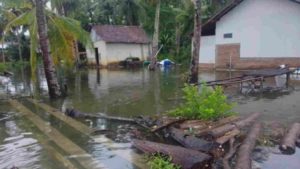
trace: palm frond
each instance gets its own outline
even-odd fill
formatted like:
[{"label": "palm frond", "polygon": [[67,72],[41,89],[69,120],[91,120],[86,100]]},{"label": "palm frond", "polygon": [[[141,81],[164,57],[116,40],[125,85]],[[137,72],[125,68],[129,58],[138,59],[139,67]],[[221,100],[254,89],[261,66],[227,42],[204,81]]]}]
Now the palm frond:
[{"label": "palm frond", "polygon": [[4,30],[4,34],[5,34],[10,31],[13,27],[16,27],[24,25],[31,25],[32,23],[33,18],[35,18],[34,12],[32,9],[31,11],[24,13],[21,15],[17,17],[11,21],[5,26]]}]

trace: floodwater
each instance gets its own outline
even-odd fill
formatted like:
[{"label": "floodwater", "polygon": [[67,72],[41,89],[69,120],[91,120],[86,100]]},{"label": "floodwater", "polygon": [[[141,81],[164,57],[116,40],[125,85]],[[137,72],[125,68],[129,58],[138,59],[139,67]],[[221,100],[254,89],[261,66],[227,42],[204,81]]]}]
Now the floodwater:
[{"label": "floodwater", "polygon": [[[184,84],[185,71],[179,67],[166,70],[162,70],[151,72],[145,69],[131,70],[117,70],[113,71],[103,70],[83,70],[71,73],[67,76],[66,81],[68,88],[68,96],[62,99],[50,100],[47,96],[47,88],[44,78],[39,77],[36,83],[32,84],[29,71],[25,69],[22,71],[15,71],[11,83],[7,86],[0,86],[0,168],[5,168],[9,169],[15,166],[21,168],[65,168],[62,164],[56,162],[55,152],[59,152],[64,158],[68,159],[77,166],[77,160],[83,158],[84,154],[68,154],[55,145],[51,139],[46,136],[33,125],[30,121],[8,104],[5,98],[10,97],[16,97],[32,95],[52,106],[62,111],[68,108],[73,108],[91,114],[104,113],[112,116],[133,117],[141,115],[159,115],[179,105],[182,101],[182,94],[181,90]],[[121,141],[114,138],[108,138],[100,134],[88,137],[67,125],[42,109],[38,108],[24,99],[19,100],[40,118],[48,125],[56,129],[68,139],[75,143],[97,161],[112,169],[126,168],[130,169],[139,168],[146,168],[144,163],[137,158],[137,154],[130,149],[130,145],[126,139]],[[234,110],[242,116],[245,116],[253,112],[262,112],[261,121],[276,121],[281,123],[287,125],[293,122],[300,122],[300,116],[298,110],[300,110],[300,79],[298,82],[298,77],[293,77],[287,90],[276,92],[252,94],[240,94],[238,86],[229,87],[224,90],[229,99],[238,103]],[[125,128],[129,130],[134,130],[134,126],[126,124],[119,124],[101,119],[92,119],[88,120],[80,120],[88,127],[115,131],[118,139],[127,137],[121,130]],[[217,72],[201,72],[199,76],[201,81],[212,80],[237,76],[241,73]],[[269,161],[276,161],[277,156],[272,154],[264,165],[269,166]],[[267,79],[266,84],[270,86],[276,85],[276,79]],[[299,161],[295,160],[289,164],[285,164],[291,166],[295,165],[299,166]],[[298,153],[291,157],[296,159],[300,157]],[[39,74],[43,74],[40,69]]]}]

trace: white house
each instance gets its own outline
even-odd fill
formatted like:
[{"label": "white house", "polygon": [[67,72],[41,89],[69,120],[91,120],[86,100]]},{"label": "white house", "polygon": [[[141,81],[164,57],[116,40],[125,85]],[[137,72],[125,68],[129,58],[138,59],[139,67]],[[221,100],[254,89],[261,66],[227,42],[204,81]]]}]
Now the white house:
[{"label": "white house", "polygon": [[281,64],[287,64],[293,67],[300,66],[300,24],[299,20],[300,16],[300,1],[294,0],[234,0],[228,5],[209,20],[202,27],[202,31],[199,66],[205,68],[229,68],[238,69],[265,68],[276,67]]},{"label": "white house", "polygon": [[116,63],[120,61],[124,60],[129,57],[137,57],[141,60],[146,60],[149,55],[150,57],[150,41],[143,29],[137,26],[127,26],[105,25],[94,25],[91,30],[91,36],[94,46],[94,50],[87,49],[87,56],[89,64],[97,64],[97,62],[102,66],[107,66],[110,64]]}]

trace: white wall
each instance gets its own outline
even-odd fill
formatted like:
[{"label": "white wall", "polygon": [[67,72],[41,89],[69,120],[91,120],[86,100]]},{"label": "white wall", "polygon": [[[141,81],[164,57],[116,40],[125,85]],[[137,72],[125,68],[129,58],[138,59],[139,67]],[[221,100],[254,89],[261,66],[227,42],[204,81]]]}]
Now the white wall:
[{"label": "white wall", "polygon": [[107,43],[106,46],[106,52],[107,62],[114,62],[123,60],[129,57],[137,57],[141,59],[141,60],[145,60],[149,55],[149,46],[148,44],[144,44],[120,43]]},{"label": "white wall", "polygon": [[[217,22],[216,29],[216,44],[241,43],[241,58],[258,57],[300,57],[300,46],[299,48],[300,40],[300,4],[298,4],[289,0],[244,0],[241,4],[228,13]],[[223,37],[224,33],[233,33],[233,39],[224,39]]]},{"label": "white wall", "polygon": [[216,47],[215,36],[203,36],[201,37],[200,50],[199,63],[215,63],[215,49]]},{"label": "white wall", "polygon": [[88,48],[86,49],[88,61],[88,63],[94,63],[94,64],[96,63],[95,54],[95,50],[94,48],[98,48],[98,52],[99,56],[100,64],[105,65],[107,64],[107,58],[105,57],[106,55],[106,43],[103,41],[93,42],[94,47],[93,49],[88,49]]}]

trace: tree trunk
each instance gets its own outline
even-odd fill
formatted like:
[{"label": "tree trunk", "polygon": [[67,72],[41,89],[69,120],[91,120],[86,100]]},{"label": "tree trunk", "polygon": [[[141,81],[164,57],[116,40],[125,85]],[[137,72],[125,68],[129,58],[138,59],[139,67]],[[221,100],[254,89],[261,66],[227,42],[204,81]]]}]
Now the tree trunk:
[{"label": "tree trunk", "polygon": [[4,49],[4,37],[2,43],[2,48],[1,53],[2,51],[2,60],[4,64],[6,62],[5,58]]},{"label": "tree trunk", "polygon": [[21,40],[21,33],[17,32],[19,31],[18,28],[16,32],[17,34],[18,47],[19,59],[22,63],[23,61],[22,55]]},{"label": "tree trunk", "polygon": [[195,150],[183,148],[183,147],[164,144],[154,142],[138,140],[133,140],[133,146],[147,154],[153,154],[160,153],[167,156],[171,157],[173,163],[181,166],[182,169],[200,169],[209,168],[210,166],[211,160],[211,156],[209,155]]},{"label": "tree trunk", "polygon": [[239,129],[249,125],[255,121],[260,115],[260,113],[254,113],[252,114],[246,118],[242,120],[229,124],[224,125],[214,129],[208,132],[208,135],[211,135],[212,137],[217,138],[222,136],[228,132],[229,132],[235,129]]},{"label": "tree trunk", "polygon": [[250,169],[252,168],[251,161],[251,156],[252,152],[255,147],[256,143],[256,141],[259,137],[261,131],[261,127],[262,127],[261,123],[258,123],[254,124],[243,143],[239,149],[237,156],[236,164],[235,169]]},{"label": "tree trunk", "polygon": [[294,123],[290,128],[287,134],[285,135],[281,145],[280,144],[280,149],[283,154],[294,154],[296,150],[296,143],[300,135],[300,123]]},{"label": "tree trunk", "polygon": [[156,60],[156,55],[158,51],[159,45],[158,47],[159,39],[159,30],[160,16],[160,12],[161,0],[158,0],[156,6],[155,20],[154,27],[154,31],[152,45],[151,64],[150,62],[149,69],[151,70],[155,70]]},{"label": "tree trunk", "polygon": [[213,142],[209,142],[203,139],[201,139],[191,135],[188,135],[183,131],[179,129],[177,129],[173,127],[171,127],[170,132],[171,137],[183,146],[187,148],[204,152],[208,152],[215,147],[217,147]]},{"label": "tree trunk", "polygon": [[192,84],[197,84],[198,82],[198,73],[199,57],[200,49],[201,31],[201,0],[194,0],[195,11],[194,18],[194,24],[193,43],[193,50],[191,60],[190,70],[189,79],[189,83]]},{"label": "tree trunk", "polygon": [[44,7],[43,0],[35,0],[36,4],[36,14],[38,30],[39,40],[43,58],[44,69],[48,87],[49,92],[49,96],[52,98],[60,97],[61,93],[59,85],[57,79],[56,71],[55,70],[53,61],[51,56],[49,38],[48,40],[48,35],[46,22],[46,18],[44,12]]},{"label": "tree trunk", "polygon": [[181,35],[181,31],[179,25],[180,24],[177,24],[175,29],[177,30],[175,30],[176,34],[175,32],[176,36],[176,56],[179,56],[180,50],[180,45]]}]

